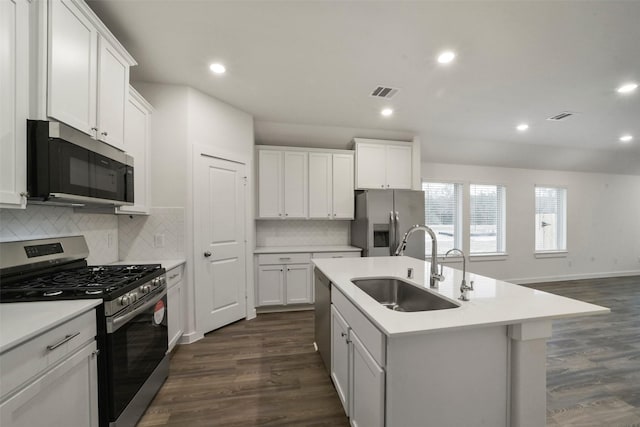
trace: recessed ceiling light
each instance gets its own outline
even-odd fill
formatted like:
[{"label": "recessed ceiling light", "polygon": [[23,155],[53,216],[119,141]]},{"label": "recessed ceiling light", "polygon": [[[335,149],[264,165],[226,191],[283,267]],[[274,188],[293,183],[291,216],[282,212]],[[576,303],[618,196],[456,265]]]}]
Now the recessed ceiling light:
[{"label": "recessed ceiling light", "polygon": [[219,63],[212,63],[209,68],[210,68],[211,71],[216,74],[224,74],[226,71],[226,67],[223,65]]},{"label": "recessed ceiling light", "polygon": [[520,124],[516,127],[517,130],[522,132],[527,130],[529,127],[529,125],[524,123]]},{"label": "recessed ceiling light", "polygon": [[638,84],[634,83],[628,83],[619,87],[617,90],[618,93],[622,93],[624,94],[632,92],[638,87]]},{"label": "recessed ceiling light", "polygon": [[633,140],[633,136],[631,135],[625,135],[619,138],[620,141],[625,143],[630,142]]},{"label": "recessed ceiling light", "polygon": [[437,59],[439,63],[443,64],[447,64],[451,62],[455,59],[456,55],[453,51],[444,51],[439,55]]},{"label": "recessed ceiling light", "polygon": [[383,108],[385,109],[381,110],[381,115],[387,117],[392,115],[393,114],[393,110],[390,108]]}]

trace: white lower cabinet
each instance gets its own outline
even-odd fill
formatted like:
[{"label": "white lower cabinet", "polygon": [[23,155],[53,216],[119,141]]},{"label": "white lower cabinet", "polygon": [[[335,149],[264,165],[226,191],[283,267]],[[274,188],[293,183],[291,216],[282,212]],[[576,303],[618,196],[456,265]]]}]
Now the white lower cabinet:
[{"label": "white lower cabinet", "polygon": [[183,322],[182,279],[183,269],[183,264],[172,269],[167,272],[167,298],[168,322],[167,326],[168,332],[168,352],[171,352],[182,336],[184,331]]},{"label": "white lower cabinet", "polygon": [[[332,321],[331,376],[340,399],[353,427],[383,427],[385,422],[385,371],[372,354],[376,354],[380,360],[383,356],[384,339],[381,333],[361,314],[334,288],[332,292],[332,301],[336,301],[331,308]],[[371,350],[366,347],[363,340],[369,341],[372,345]],[[362,339],[357,334],[362,333]]]},{"label": "white lower cabinet", "polygon": [[265,306],[313,303],[312,285],[311,276],[311,253],[276,253],[274,254],[262,254],[257,256],[257,306]]}]

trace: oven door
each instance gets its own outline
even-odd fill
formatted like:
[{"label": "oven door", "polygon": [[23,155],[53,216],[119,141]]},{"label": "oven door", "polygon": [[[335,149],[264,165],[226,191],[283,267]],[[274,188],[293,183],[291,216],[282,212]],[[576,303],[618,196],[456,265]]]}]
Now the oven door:
[{"label": "oven door", "polygon": [[111,421],[116,420],[144,383],[165,356],[168,348],[167,315],[167,308],[166,288],[160,293],[144,302],[137,308],[131,312],[107,318],[106,351],[107,376],[109,401],[109,417]]}]

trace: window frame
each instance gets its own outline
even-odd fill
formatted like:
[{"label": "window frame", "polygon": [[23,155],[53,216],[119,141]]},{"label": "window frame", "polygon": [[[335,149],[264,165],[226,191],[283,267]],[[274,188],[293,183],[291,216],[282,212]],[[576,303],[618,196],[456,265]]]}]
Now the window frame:
[{"label": "window frame", "polygon": [[[535,258],[563,258],[568,256],[568,209],[568,186],[564,185],[548,184],[533,184],[533,234],[534,254]],[[538,188],[547,188],[559,190],[563,190],[564,194],[563,213],[563,226],[564,234],[563,239],[564,245],[564,249],[544,250],[537,250],[536,231],[536,220],[537,204],[536,189]]]},{"label": "window frame", "polygon": [[[454,226],[453,247],[463,250],[465,244],[464,239],[464,219],[465,189],[466,185],[464,182],[448,180],[429,179],[423,178],[421,180],[421,189],[425,194],[425,206],[427,193],[424,189],[424,184],[449,184],[454,186],[454,196],[456,199]],[[463,258],[457,253],[446,258],[447,261],[455,262],[457,260]],[[444,261],[445,252],[444,251],[440,253],[440,245],[438,253],[436,255],[438,260]],[[432,256],[427,251],[428,247],[425,242],[425,258]],[[430,226],[426,222],[427,211],[425,207],[425,225]]]}]

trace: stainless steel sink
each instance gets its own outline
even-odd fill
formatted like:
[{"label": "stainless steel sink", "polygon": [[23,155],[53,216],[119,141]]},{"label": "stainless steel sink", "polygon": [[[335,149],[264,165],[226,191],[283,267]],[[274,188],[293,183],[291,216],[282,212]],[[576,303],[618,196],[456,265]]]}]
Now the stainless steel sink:
[{"label": "stainless steel sink", "polygon": [[393,311],[408,312],[427,311],[448,309],[460,307],[459,305],[417,287],[400,279],[386,278],[373,278],[369,279],[357,279],[352,281],[355,285],[385,307]]}]

